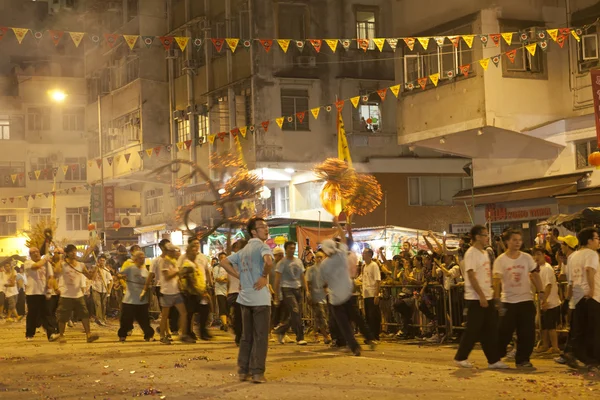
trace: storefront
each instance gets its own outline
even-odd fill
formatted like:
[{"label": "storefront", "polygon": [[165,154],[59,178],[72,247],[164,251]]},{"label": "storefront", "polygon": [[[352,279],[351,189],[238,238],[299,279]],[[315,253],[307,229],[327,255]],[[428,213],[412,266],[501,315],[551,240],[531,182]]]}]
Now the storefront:
[{"label": "storefront", "polygon": [[166,239],[170,240],[173,245],[181,247],[187,243],[187,238],[181,230],[169,230],[166,224],[157,224],[134,228],[134,233],[139,235],[138,243],[146,255],[147,258],[154,258],[161,254],[158,244],[161,240]]}]

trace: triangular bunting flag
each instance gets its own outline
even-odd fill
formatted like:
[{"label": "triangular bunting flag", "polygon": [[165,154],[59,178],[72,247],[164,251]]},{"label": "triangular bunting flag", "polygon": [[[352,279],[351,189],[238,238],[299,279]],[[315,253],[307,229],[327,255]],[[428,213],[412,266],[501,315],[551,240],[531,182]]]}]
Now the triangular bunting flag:
[{"label": "triangular bunting flag", "polygon": [[546,51],[548,46],[547,40],[543,40],[539,42],[538,43],[540,47],[543,51]]},{"label": "triangular bunting flag", "polygon": [[186,48],[190,39],[189,37],[174,37],[174,39],[178,46],[182,52],[185,51]]},{"label": "triangular bunting flag", "polygon": [[208,135],[208,140],[210,144],[214,144],[215,138],[216,140],[216,135]]},{"label": "triangular bunting flag", "polygon": [[29,195],[25,195],[24,197],[26,201],[28,201],[30,197]]},{"label": "triangular bunting flag", "polygon": [[460,36],[448,36],[448,38],[452,43],[455,48],[458,48],[459,42],[460,44]]},{"label": "triangular bunting flag", "polygon": [[529,43],[530,39],[530,35],[528,30],[523,30],[519,32],[519,39],[522,44],[525,44]]},{"label": "triangular bunting flag", "polygon": [[14,201],[14,197],[10,197],[12,198],[9,198],[10,203],[13,203]]},{"label": "triangular bunting flag", "polygon": [[177,142],[176,145],[178,149],[178,151],[182,151],[184,146],[184,143],[182,142]]},{"label": "triangular bunting flag", "polygon": [[119,164],[122,157],[121,155],[116,155],[115,157],[115,161],[117,165]]},{"label": "triangular bunting flag", "polygon": [[86,33],[80,32],[69,32],[71,38],[77,49],[80,44],[85,34]]},{"label": "triangular bunting flag", "polygon": [[107,160],[107,164],[108,162],[109,166],[112,166],[113,160],[114,159],[113,156],[108,157],[106,158]]},{"label": "triangular bunting flag", "polygon": [[498,47],[500,43],[500,41],[501,35],[499,34],[490,34],[489,36],[492,40],[495,46]]},{"label": "triangular bunting flag", "polygon": [[201,49],[203,42],[204,41],[200,38],[196,38],[193,40],[193,44],[197,51],[199,51]]},{"label": "triangular bunting flag", "polygon": [[139,35],[123,35],[123,37],[128,46],[129,46],[130,50],[133,50],[136,44],[139,37]]},{"label": "triangular bunting flag", "polygon": [[166,51],[167,51],[171,48],[174,38],[169,36],[159,36],[159,39],[163,46],[165,50]]},{"label": "triangular bunting flag", "polygon": [[487,70],[489,66],[490,59],[489,58],[485,59],[479,60],[479,62],[484,71],[488,71]]},{"label": "triangular bunting flag", "polygon": [[445,41],[445,37],[441,36],[437,36],[439,37],[434,37],[434,39],[438,47],[442,47],[444,45]]},{"label": "triangular bunting flag", "polygon": [[222,141],[220,142],[224,142],[225,137],[228,135],[227,132],[219,132],[217,135],[217,137]]},{"label": "triangular bunting flag", "polygon": [[126,163],[128,163],[129,159],[130,159],[131,153],[126,153],[123,155]]},{"label": "triangular bunting flag", "polygon": [[512,63],[514,63],[516,57],[516,53],[517,49],[514,49],[505,53],[508,58],[511,62]]},{"label": "triangular bunting flag", "polygon": [[297,118],[300,123],[301,124],[302,124],[306,114],[306,112],[304,111],[300,112],[297,112],[296,115]]},{"label": "triangular bunting flag", "polygon": [[336,50],[338,43],[338,39],[325,39],[325,41],[334,54]]},{"label": "triangular bunting flag", "polygon": [[96,159],[96,161],[98,168],[101,168],[102,164],[102,160],[103,159],[100,158]]},{"label": "triangular bunting flag", "polygon": [[579,42],[581,39],[579,35],[577,33],[575,29],[574,29],[570,31],[572,32],[571,33],[574,38]]},{"label": "triangular bunting flag", "polygon": [[558,45],[559,45],[562,49],[566,41],[567,36],[563,35],[559,35],[556,41]]},{"label": "triangular bunting flag", "polygon": [[558,29],[548,29],[547,32],[550,37],[556,42],[558,37]]},{"label": "triangular bunting flag", "polygon": [[19,44],[21,44],[29,29],[25,28],[12,28],[13,31],[17,39]]},{"label": "triangular bunting flag", "polygon": [[277,124],[281,129],[284,121],[284,117],[280,117],[275,119]]},{"label": "triangular bunting flag", "polygon": [[497,55],[493,57],[492,56],[491,60],[496,67],[498,67],[500,62],[500,55]]},{"label": "triangular bunting flag", "polygon": [[469,73],[471,68],[471,64],[467,64],[459,67],[461,73],[466,77],[467,77]]},{"label": "triangular bunting flag", "polygon": [[64,34],[64,31],[53,30],[49,30],[49,32],[51,36],[51,38],[55,46],[57,46]]},{"label": "triangular bunting flag", "polygon": [[389,46],[392,48],[393,52],[395,52],[397,47],[398,39],[394,38],[388,38],[386,40]]},{"label": "triangular bunting flag", "polygon": [[74,194],[75,193],[77,188],[78,187],[72,187],[71,190]]},{"label": "triangular bunting flag", "polygon": [[429,37],[418,37],[418,40],[421,45],[425,51],[426,49],[427,51],[430,40],[430,38]]},{"label": "triangular bunting flag", "polygon": [[15,184],[17,179],[17,174],[11,174],[11,179],[13,184]]},{"label": "triangular bunting flag", "polygon": [[35,178],[34,172],[29,172],[28,175],[30,180],[36,179]]},{"label": "triangular bunting flag", "polygon": [[369,40],[367,39],[357,39],[357,41],[359,48],[366,52],[368,50],[369,44]]},{"label": "triangular bunting flag", "polygon": [[110,46],[108,47],[113,48],[116,43],[119,36],[118,34],[111,34],[105,33],[104,36],[106,43]]},{"label": "triangular bunting flag", "polygon": [[296,40],[298,41],[295,41],[297,47],[300,52],[302,52],[304,48],[305,44],[304,41]]},{"label": "triangular bunting flag", "polygon": [[91,38],[92,43],[96,44],[94,45],[99,45],[100,43],[100,36],[96,35],[91,35],[90,40]]},{"label": "triangular bunting flag", "polygon": [[329,105],[325,106],[326,113],[327,112],[331,112],[332,108],[332,106],[330,105]]},{"label": "triangular bunting flag", "polygon": [[340,39],[340,41],[344,50],[348,51],[350,47],[351,43],[351,40],[349,39]]},{"label": "triangular bunting flag", "polygon": [[322,42],[322,40],[318,39],[309,39],[310,42],[317,53],[320,53]]},{"label": "triangular bunting flag", "polygon": [[240,133],[243,138],[246,138],[247,132],[247,126],[244,126],[239,128]]},{"label": "triangular bunting flag", "polygon": [[441,74],[437,73],[429,76],[430,79],[434,85],[435,86],[437,87],[439,81],[440,75]]},{"label": "triangular bunting flag", "polygon": [[141,160],[143,160],[144,150],[141,150],[137,152],[140,159]]},{"label": "triangular bunting flag", "polygon": [[360,100],[360,96],[357,96],[350,98],[350,100],[355,109],[358,105]]},{"label": "triangular bunting flag", "polygon": [[184,142],[186,149],[190,149],[190,148],[192,144],[192,140],[187,140]]},{"label": "triangular bunting flag", "polygon": [[2,204],[6,204],[6,200],[7,201],[4,197],[1,201],[2,201]]},{"label": "triangular bunting flag", "polygon": [[571,29],[569,28],[559,28],[559,33],[564,36],[568,36],[571,31]]},{"label": "triangular bunting flag", "polygon": [[290,41],[289,39],[277,39],[277,42],[281,49],[284,53],[287,53],[289,47]]},{"label": "triangular bunting flag", "polygon": [[539,40],[546,40],[547,38],[547,33],[545,30],[541,29],[536,29],[536,38]]},{"label": "triangular bunting flag", "polygon": [[318,119],[318,116],[320,111],[320,107],[315,107],[317,108],[312,108],[311,111],[312,114],[315,119]]},{"label": "triangular bunting flag", "polygon": [[153,44],[155,37],[156,36],[142,36],[142,40],[146,48],[150,48]]},{"label": "triangular bunting flag", "polygon": [[476,35],[463,35],[462,37],[465,42],[469,48],[472,48],[473,43],[475,36]]},{"label": "triangular bunting flag", "polygon": [[147,149],[145,151],[149,158],[150,157],[152,156],[153,149],[151,148]]},{"label": "triangular bunting flag", "polygon": [[93,164],[93,160],[88,160],[88,167],[91,168]]},{"label": "triangular bunting flag", "polygon": [[36,194],[32,194],[31,196],[32,200],[35,200],[37,195]]},{"label": "triangular bunting flag", "polygon": [[488,40],[488,35],[484,34],[480,34],[482,35],[479,35],[479,37],[481,41],[485,48],[487,46]]},{"label": "triangular bunting flag", "polygon": [[385,44],[385,38],[374,38],[373,41],[380,52],[382,52],[384,44]]},{"label": "triangular bunting flag", "polygon": [[161,146],[158,146],[153,149],[156,156],[158,157],[160,153],[161,149]]},{"label": "triangular bunting flag", "polygon": [[273,42],[273,40],[269,39],[259,39],[259,41],[267,53],[271,50]]},{"label": "triangular bunting flag", "polygon": [[69,194],[70,189],[66,188],[68,189],[65,189],[65,193],[68,194]]},{"label": "triangular bunting flag", "polygon": [[224,39],[218,38],[212,38],[211,40],[217,52],[220,53],[224,44]]},{"label": "triangular bunting flag", "polygon": [[536,51],[537,47],[537,43],[533,43],[526,46],[525,46],[528,51],[531,55],[531,56],[535,56]]},{"label": "triangular bunting flag", "polygon": [[400,84],[392,86],[389,88],[396,98],[397,98],[399,94],[400,88]]},{"label": "triangular bunting flag", "polygon": [[504,39],[508,46],[509,44],[509,47],[512,43],[513,33],[511,32],[507,32],[509,33],[501,33],[501,35]]},{"label": "triangular bunting flag", "polygon": [[270,121],[266,120],[268,121],[262,121],[261,124],[265,132],[269,131],[268,130],[268,126],[269,128]]},{"label": "triangular bunting flag", "polygon": [[239,39],[235,38],[225,38],[226,42],[232,52],[233,53],[234,53],[238,45],[239,41]]},{"label": "triangular bunting flag", "polygon": [[385,88],[377,90],[377,92],[380,97],[383,103],[384,100],[385,101],[386,96],[387,92],[387,88]]},{"label": "triangular bunting flag", "polygon": [[64,175],[66,175],[68,171],[69,166],[68,165],[64,165],[61,167]]},{"label": "triangular bunting flag", "polygon": [[338,112],[341,112],[344,106],[344,100],[340,100],[335,102],[335,105]]},{"label": "triangular bunting flag", "polygon": [[423,77],[425,78],[420,78],[418,79],[418,83],[421,87],[424,90],[426,86],[428,79],[427,77]]},{"label": "triangular bunting flag", "polygon": [[403,38],[403,39],[405,43],[411,52],[412,51],[414,50],[415,41],[415,38],[410,37],[408,38]]},{"label": "triangular bunting flag", "polygon": [[41,170],[37,170],[35,171],[34,172],[36,181],[38,178],[39,180],[39,178],[41,174]]},{"label": "triangular bunting flag", "polygon": [[46,192],[45,194],[44,192],[44,195],[47,199],[50,195],[50,193]]}]

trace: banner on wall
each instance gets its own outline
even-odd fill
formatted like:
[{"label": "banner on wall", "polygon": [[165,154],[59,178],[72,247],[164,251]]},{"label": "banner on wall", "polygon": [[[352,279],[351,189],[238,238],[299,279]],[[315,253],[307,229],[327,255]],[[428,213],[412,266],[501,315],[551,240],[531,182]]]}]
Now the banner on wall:
[{"label": "banner on wall", "polygon": [[114,187],[104,187],[104,202],[105,200],[104,214],[105,222],[111,222],[115,221],[116,214],[115,211]]},{"label": "banner on wall", "polygon": [[102,222],[102,215],[103,211],[102,202],[102,188],[99,186],[95,186],[91,188],[91,222]]}]

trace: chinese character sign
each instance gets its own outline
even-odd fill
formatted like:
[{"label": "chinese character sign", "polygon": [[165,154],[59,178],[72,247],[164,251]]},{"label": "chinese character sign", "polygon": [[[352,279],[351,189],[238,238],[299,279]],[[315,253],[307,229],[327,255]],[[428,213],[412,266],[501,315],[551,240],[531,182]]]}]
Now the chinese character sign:
[{"label": "chinese character sign", "polygon": [[600,145],[600,70],[591,70],[592,88],[593,95],[594,99],[594,106],[596,126],[597,140]]},{"label": "chinese character sign", "polygon": [[105,222],[111,222],[115,221],[115,206],[114,187],[104,187],[104,203],[105,201],[104,212]]},{"label": "chinese character sign", "polygon": [[91,190],[91,222],[102,222],[102,215],[103,211],[102,204],[102,188],[99,186],[93,186]]}]

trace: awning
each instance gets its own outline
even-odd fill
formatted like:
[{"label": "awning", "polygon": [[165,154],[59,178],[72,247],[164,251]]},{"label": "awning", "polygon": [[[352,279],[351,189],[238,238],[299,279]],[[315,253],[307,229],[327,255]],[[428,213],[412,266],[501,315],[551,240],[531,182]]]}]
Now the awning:
[{"label": "awning", "polygon": [[580,189],[576,194],[569,194],[565,195],[557,196],[559,206],[589,205],[596,204],[600,204],[600,187],[595,187],[593,188]]},{"label": "awning", "polygon": [[159,224],[143,226],[138,227],[134,228],[134,233],[136,234],[140,234],[157,231],[164,230],[165,230],[167,226],[166,223],[162,223],[164,224]]},{"label": "awning", "polygon": [[462,190],[453,197],[453,201],[458,204],[466,202],[470,205],[473,200],[475,205],[498,203],[502,202],[515,201],[544,198],[577,193],[577,182],[584,177],[586,172],[555,177],[537,179],[517,182],[492,186],[479,187],[472,190]]}]

